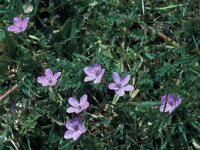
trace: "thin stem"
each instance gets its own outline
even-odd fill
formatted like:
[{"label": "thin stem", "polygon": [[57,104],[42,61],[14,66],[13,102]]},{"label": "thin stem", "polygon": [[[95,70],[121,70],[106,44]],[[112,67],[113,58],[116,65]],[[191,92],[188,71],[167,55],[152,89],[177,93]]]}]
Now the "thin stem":
[{"label": "thin stem", "polygon": [[8,96],[18,88],[18,85],[17,84],[14,86],[5,93],[4,94],[0,96],[0,103]]}]

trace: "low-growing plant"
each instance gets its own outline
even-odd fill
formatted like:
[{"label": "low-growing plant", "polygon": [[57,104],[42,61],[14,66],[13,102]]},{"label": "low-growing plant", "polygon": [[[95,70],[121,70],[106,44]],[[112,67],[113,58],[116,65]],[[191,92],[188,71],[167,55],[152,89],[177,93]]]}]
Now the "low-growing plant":
[{"label": "low-growing plant", "polygon": [[0,114],[0,149],[4,150],[41,150],[69,150],[73,149],[82,150],[115,150],[178,149],[200,149],[200,115],[199,102],[200,78],[199,36],[200,32],[199,23],[199,14],[200,2],[196,0],[157,0],[62,0],[0,0]]}]

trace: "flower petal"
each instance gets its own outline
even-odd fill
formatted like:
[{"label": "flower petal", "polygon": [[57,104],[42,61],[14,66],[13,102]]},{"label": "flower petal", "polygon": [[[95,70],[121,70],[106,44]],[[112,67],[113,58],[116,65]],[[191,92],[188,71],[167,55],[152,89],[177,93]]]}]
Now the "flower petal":
[{"label": "flower petal", "polygon": [[22,30],[25,31],[28,25],[29,19],[29,17],[28,17],[24,18],[24,19],[21,23]]},{"label": "flower petal", "polygon": [[81,109],[74,107],[70,107],[65,111],[68,113],[80,113],[81,111]]},{"label": "flower petal", "polygon": [[99,76],[94,80],[94,84],[96,84],[100,83],[103,76],[105,72],[105,69],[101,69],[103,70],[101,71]]},{"label": "flower petal", "polygon": [[68,139],[73,138],[74,132],[73,130],[69,130],[65,132],[64,137],[66,139]]},{"label": "flower petal", "polygon": [[102,69],[100,68],[102,68],[100,64],[96,64],[92,66],[93,70],[96,71],[101,72]]},{"label": "flower petal", "polygon": [[171,94],[167,95],[162,96],[161,100],[162,104],[165,104],[166,100],[169,102],[170,101],[174,102],[174,96]]},{"label": "flower petal", "polygon": [[81,134],[86,132],[86,127],[85,129],[84,125],[80,125],[79,128],[79,133],[81,133]]},{"label": "flower petal", "polygon": [[81,105],[81,110],[86,110],[89,106],[89,102],[87,102],[83,105]]},{"label": "flower petal", "polygon": [[85,77],[84,82],[92,81],[92,80],[96,79],[96,76],[92,75],[90,76]]},{"label": "flower petal", "polygon": [[134,91],[134,86],[132,85],[127,85],[123,87],[124,91]]},{"label": "flower petal", "polygon": [[73,121],[74,120],[71,119],[67,120],[66,125],[65,125],[67,129],[71,130],[75,129],[73,127]]},{"label": "flower petal", "polygon": [[72,137],[74,141],[75,140],[76,140],[82,135],[78,132],[74,132]]},{"label": "flower petal", "polygon": [[48,79],[44,76],[40,76],[37,78],[37,82],[41,84],[43,85],[41,86],[48,86],[49,84]]},{"label": "flower petal", "polygon": [[92,76],[95,75],[95,72],[93,68],[91,67],[86,67],[85,66],[84,71],[88,76]]},{"label": "flower petal", "polygon": [[14,25],[20,25],[22,21],[20,17],[14,17],[13,21]]},{"label": "flower petal", "polygon": [[182,99],[180,97],[176,97],[175,102],[175,106],[177,107],[182,103]]},{"label": "flower petal", "polygon": [[72,97],[68,99],[69,104],[73,106],[74,107],[78,107],[79,106],[79,102],[76,100],[78,99],[76,99]]},{"label": "flower petal", "polygon": [[49,68],[48,67],[45,71],[45,76],[48,78],[52,78],[53,74],[52,70]]},{"label": "flower petal", "polygon": [[21,31],[17,26],[13,25],[9,26],[9,28],[8,26],[7,31],[17,33],[21,32]]},{"label": "flower petal", "polygon": [[124,75],[121,79],[120,85],[121,84],[123,86],[127,85],[130,79],[130,75]]},{"label": "flower petal", "polygon": [[109,89],[112,90],[118,90],[119,89],[116,84],[117,83],[110,83],[109,85]]},{"label": "flower petal", "polygon": [[177,108],[174,106],[170,106],[168,111],[170,112],[168,113],[171,113]]},{"label": "flower petal", "polygon": [[87,95],[86,94],[84,95],[80,98],[80,103],[78,104],[83,105],[87,102]]},{"label": "flower petal", "polygon": [[124,89],[121,88],[115,91],[118,96],[123,96],[125,94]]},{"label": "flower petal", "polygon": [[57,80],[53,80],[53,78],[51,82],[49,82],[49,86],[55,86],[57,84]]},{"label": "flower petal", "polygon": [[58,72],[54,74],[52,78],[54,80],[56,80],[60,77],[61,73],[62,72]]},{"label": "flower petal", "polygon": [[171,106],[168,104],[166,104],[166,106],[165,111],[164,111],[164,107],[165,105],[164,104],[160,106],[160,112],[167,112],[171,109]]},{"label": "flower petal", "polygon": [[117,72],[113,72],[113,78],[115,83],[120,83],[120,81],[121,81],[118,73]]},{"label": "flower petal", "polygon": [[76,124],[82,125],[82,120],[78,117],[77,117],[73,119],[73,123]]}]

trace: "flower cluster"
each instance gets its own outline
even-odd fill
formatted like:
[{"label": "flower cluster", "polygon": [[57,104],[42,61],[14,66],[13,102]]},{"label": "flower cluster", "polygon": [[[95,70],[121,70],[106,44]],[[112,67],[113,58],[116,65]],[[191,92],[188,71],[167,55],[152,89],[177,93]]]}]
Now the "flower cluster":
[{"label": "flower cluster", "polygon": [[[115,82],[109,83],[108,88],[115,91],[116,95],[120,96],[124,96],[126,91],[127,92],[134,91],[134,86],[130,84],[128,84],[130,79],[130,75],[128,74],[123,75],[121,78],[117,72],[113,72],[112,76],[114,81]],[[66,139],[70,139],[77,140],[82,134],[86,132],[86,129],[80,117],[75,117],[74,119],[70,119],[66,121],[66,128],[69,129],[65,132],[64,137]],[[94,64],[94,65],[87,67],[84,68],[84,71],[87,76],[84,78],[84,82],[94,81],[92,82],[95,84],[100,84],[105,73],[105,69],[99,64]],[[181,98],[174,95],[175,94],[170,94],[168,95],[164,95],[161,100],[162,105],[160,107],[160,112],[167,112],[171,113],[181,104],[182,100]],[[80,98],[80,101],[73,97],[68,98],[68,102],[71,106],[65,111],[68,113],[74,113],[78,114],[84,111],[89,107],[89,103],[87,99],[88,98],[86,94]],[[37,82],[43,86],[47,86],[52,87],[56,85],[61,75],[61,72],[56,72],[55,75],[49,67],[45,71],[44,76],[41,76],[37,77]],[[29,17],[24,17],[26,18],[22,19],[19,17],[15,17],[13,20],[13,25],[11,25],[6,29],[10,32],[18,33],[23,32],[25,31],[28,25],[29,21]]]},{"label": "flower cluster", "polygon": [[[114,90],[117,95],[120,96],[124,96],[126,90],[127,91],[134,91],[134,89],[133,85],[129,85],[128,83],[130,79],[130,75],[125,75],[121,78],[120,78],[118,73],[117,72],[113,72],[113,77],[114,83],[110,83],[108,87],[109,87],[110,90]],[[102,69],[101,65],[100,64],[96,64],[90,67],[86,67],[84,70],[84,71],[86,74],[87,75],[84,80],[86,82],[90,81],[94,81],[94,84],[100,83],[105,72],[105,69]]]},{"label": "flower cluster", "polygon": [[[69,119],[66,123],[66,128],[69,129],[65,132],[64,137],[66,139],[74,138],[72,139],[77,140],[81,135],[82,134],[86,132],[86,129],[83,124],[81,119],[78,117],[74,118],[73,120]],[[68,99],[68,101],[71,106],[67,110],[68,113],[73,113],[73,112],[78,114],[79,113],[87,109],[89,105],[89,102],[87,100],[87,95],[83,95],[80,99],[80,101],[79,103],[77,99],[72,97]]]}]

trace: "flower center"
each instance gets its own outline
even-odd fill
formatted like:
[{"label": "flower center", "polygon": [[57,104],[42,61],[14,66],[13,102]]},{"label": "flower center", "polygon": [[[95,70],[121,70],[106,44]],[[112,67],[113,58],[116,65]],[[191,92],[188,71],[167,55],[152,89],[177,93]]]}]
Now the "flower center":
[{"label": "flower center", "polygon": [[78,106],[78,109],[81,110],[82,109],[81,106]]},{"label": "flower center", "polygon": [[52,77],[48,77],[49,84],[50,83],[52,83]]},{"label": "flower center", "polygon": [[171,106],[174,106],[174,102],[170,101],[167,103]]},{"label": "flower center", "polygon": [[100,73],[99,70],[95,70],[95,76],[99,76]]},{"label": "flower center", "polygon": [[23,30],[22,26],[23,25],[19,24],[17,25],[16,25],[19,29],[21,32]]},{"label": "flower center", "polygon": [[79,129],[79,125],[77,123],[74,127],[74,130],[78,131]]},{"label": "flower center", "polygon": [[121,84],[117,84],[115,85],[117,88],[121,88]]}]

